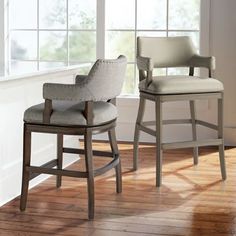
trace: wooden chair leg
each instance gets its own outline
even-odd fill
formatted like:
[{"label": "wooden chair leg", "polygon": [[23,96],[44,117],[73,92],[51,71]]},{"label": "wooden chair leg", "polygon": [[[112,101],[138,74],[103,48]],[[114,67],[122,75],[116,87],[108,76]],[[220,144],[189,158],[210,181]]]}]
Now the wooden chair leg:
[{"label": "wooden chair leg", "polygon": [[119,160],[119,163],[115,166],[116,176],[116,191],[117,193],[121,193],[122,191],[122,180],[121,165],[121,161],[119,157],[119,152],[117,143],[116,139],[115,128],[112,129],[108,131],[108,132],[110,144],[112,152],[115,158],[116,157],[118,156]]},{"label": "wooden chair leg", "polygon": [[221,138],[222,140],[222,144],[219,145],[219,153],[220,163],[222,179],[225,180],[227,177],[225,163],[224,147],[224,143],[223,126],[223,97],[220,99],[218,99],[218,138]]},{"label": "wooden chair leg", "polygon": [[93,166],[93,162],[92,157],[93,159],[92,146],[92,131],[88,129],[87,129],[84,136],[85,148],[85,154],[86,170],[88,174],[87,181],[88,199],[88,219],[94,219],[94,175]]},{"label": "wooden chair leg", "polygon": [[[63,158],[63,134],[57,134],[57,168],[61,170],[62,170]],[[57,188],[61,187],[62,177],[61,175],[58,175],[56,180],[56,184]]]},{"label": "wooden chair leg", "polygon": [[[196,121],[196,105],[195,101],[191,100],[190,103],[190,110],[192,126],[192,135],[193,141],[196,141],[197,139]],[[194,165],[197,165],[198,163],[198,147],[193,147],[193,153]]]},{"label": "wooden chair leg", "polygon": [[136,170],[138,169],[138,150],[140,134],[139,124],[142,122],[144,113],[146,100],[144,98],[140,97],[140,99],[138,113],[135,128],[134,138],[133,153],[133,169]]},{"label": "wooden chair leg", "polygon": [[31,152],[31,132],[27,130],[27,126],[28,125],[24,124],[24,128],[23,145],[23,159],[22,178],[22,184],[21,193],[20,206],[20,210],[23,211],[25,210],[27,201],[28,192],[30,173],[26,169],[27,166],[30,166]]},{"label": "wooden chair leg", "polygon": [[162,180],[162,152],[163,154],[162,147],[162,104],[159,98],[157,98],[155,102],[156,120],[156,186],[159,187],[161,186]]}]

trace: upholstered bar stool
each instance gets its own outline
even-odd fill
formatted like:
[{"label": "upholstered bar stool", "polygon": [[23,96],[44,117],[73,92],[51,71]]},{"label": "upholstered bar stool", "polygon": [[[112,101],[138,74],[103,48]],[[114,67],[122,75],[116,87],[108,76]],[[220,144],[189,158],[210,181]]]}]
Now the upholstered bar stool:
[{"label": "upholstered bar stool", "polygon": [[[137,63],[139,71],[139,79],[140,101],[134,136],[134,148],[133,167],[136,171],[138,167],[138,149],[140,130],[156,137],[156,186],[161,186],[162,178],[162,154],[163,150],[167,149],[186,148],[193,147],[194,164],[198,164],[198,147],[205,146],[214,145],[219,147],[220,162],[222,179],[226,180],[226,173],[224,155],[223,120],[223,93],[224,91],[223,84],[218,80],[211,78],[212,72],[215,67],[215,62],[214,57],[203,57],[197,54],[192,42],[189,37],[138,37],[137,42]],[[192,128],[192,140],[183,142],[169,143],[163,143],[162,130],[163,125],[180,124],[191,124]],[[172,101],[189,101],[191,118],[190,119],[174,120],[162,120],[162,103]],[[195,108],[195,100],[201,100],[204,99],[218,99],[218,123],[217,125],[204,121],[196,119]],[[169,68],[172,67],[189,67],[189,76],[153,76],[153,70],[157,68]],[[197,139],[197,125],[201,125],[217,131],[217,138],[213,139],[201,140]],[[155,111],[156,121],[143,121],[146,99],[155,102]],[[194,76],[194,67],[206,67],[209,71],[209,77],[202,77]],[[156,126],[155,130],[149,126]]]},{"label": "upholstered bar stool", "polygon": [[[46,83],[43,87],[43,95],[45,103],[33,106],[26,110],[24,116],[24,137],[23,160],[22,190],[21,194],[20,209],[24,211],[26,206],[29,182],[32,179],[41,174],[57,175],[56,185],[60,188],[63,176],[87,178],[88,199],[88,219],[94,219],[94,177],[100,175],[115,167],[116,175],[116,190],[119,194],[122,190],[121,165],[115,134],[115,130],[117,115],[117,110],[112,101],[121,91],[127,63],[125,56],[120,56],[116,60],[97,60],[87,76],[76,76],[76,84],[60,84]],[[44,133],[51,133],[57,135],[57,158],[41,166],[31,166],[31,132]],[[85,154],[86,170],[80,171],[64,170],[62,167],[63,153]],[[109,139],[111,148],[111,152],[107,152],[92,150],[92,135],[103,132],[108,132]],[[85,145],[84,149],[69,148],[63,146],[63,135],[83,135]],[[93,169],[93,155],[110,157],[111,161],[104,166],[97,169]]]}]

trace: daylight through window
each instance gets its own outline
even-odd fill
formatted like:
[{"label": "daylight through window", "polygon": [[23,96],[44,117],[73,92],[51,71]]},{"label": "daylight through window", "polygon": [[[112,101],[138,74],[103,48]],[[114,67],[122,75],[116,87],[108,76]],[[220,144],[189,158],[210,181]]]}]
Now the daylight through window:
[{"label": "daylight through window", "polygon": [[[92,63],[99,57],[114,58],[121,54],[127,55],[128,63],[126,78],[123,90],[123,94],[133,94],[137,93],[137,72],[135,55],[136,41],[137,36],[174,36],[189,35],[193,40],[196,46],[199,48],[200,8],[200,0],[118,0],[13,0],[9,0],[9,21],[10,43],[10,55],[9,66],[11,74],[17,74],[58,67],[78,64],[87,62]],[[154,72],[158,74],[175,73],[181,73],[185,71],[184,67],[176,69],[171,69],[167,71],[163,69]],[[104,21],[100,21],[96,16],[105,16],[105,26]],[[105,36],[98,39],[98,32],[103,33]],[[104,51],[101,55],[97,55],[97,51]],[[88,68],[83,72],[87,72]]]}]

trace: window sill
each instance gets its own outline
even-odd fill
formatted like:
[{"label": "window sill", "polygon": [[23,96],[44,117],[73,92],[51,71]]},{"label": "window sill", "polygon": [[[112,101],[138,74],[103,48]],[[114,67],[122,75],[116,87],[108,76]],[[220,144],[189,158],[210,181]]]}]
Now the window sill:
[{"label": "window sill", "polygon": [[47,75],[51,75],[62,72],[68,72],[81,68],[89,66],[91,66],[91,64],[89,63],[86,63],[77,65],[70,66],[57,68],[55,69],[51,69],[39,71],[34,72],[30,73],[16,75],[12,75],[0,76],[0,83],[3,82],[13,81],[23,79],[28,79],[36,77],[39,77]]}]

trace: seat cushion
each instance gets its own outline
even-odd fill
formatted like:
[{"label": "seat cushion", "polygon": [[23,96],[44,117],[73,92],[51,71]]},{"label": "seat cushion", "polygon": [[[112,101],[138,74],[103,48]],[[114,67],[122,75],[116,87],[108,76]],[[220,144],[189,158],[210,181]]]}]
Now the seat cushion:
[{"label": "seat cushion", "polygon": [[218,80],[211,78],[202,78],[194,76],[159,76],[157,77],[153,77],[153,81],[151,83],[148,87],[149,88],[145,88],[145,83],[146,81],[144,80],[139,83],[139,87],[140,91],[142,91],[154,94],[176,94],[197,93],[218,92],[223,91],[224,89],[223,84]]},{"label": "seat cushion", "polygon": [[[50,124],[55,125],[74,126],[74,125],[78,126],[82,126],[86,125],[86,120],[83,114],[85,103],[77,103],[69,101],[53,101],[53,111],[51,115]],[[94,112],[93,125],[98,125],[109,122],[117,118],[117,109],[113,104],[105,102],[94,102],[93,109]],[[34,123],[39,124],[43,122],[43,117],[44,103],[42,103],[31,107],[26,110],[24,114],[24,121],[28,123]]]}]

